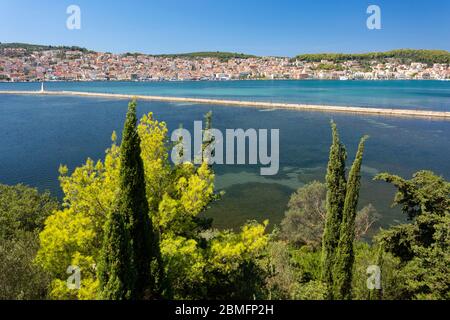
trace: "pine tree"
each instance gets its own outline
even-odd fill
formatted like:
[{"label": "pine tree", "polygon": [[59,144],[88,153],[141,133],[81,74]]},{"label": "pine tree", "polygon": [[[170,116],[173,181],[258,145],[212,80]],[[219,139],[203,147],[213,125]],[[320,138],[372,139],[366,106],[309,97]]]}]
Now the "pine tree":
[{"label": "pine tree", "polygon": [[346,188],[346,193],[341,225],[339,242],[335,259],[333,278],[334,286],[333,298],[338,299],[351,299],[351,286],[353,273],[355,230],[355,221],[359,196],[360,184],[360,172],[364,150],[364,146],[367,136],[361,139],[354,162],[350,171]]},{"label": "pine tree", "polygon": [[120,175],[118,205],[119,212],[124,215],[126,226],[130,234],[131,246],[131,253],[132,265],[129,270],[134,269],[136,273],[134,288],[131,298],[136,299],[142,299],[144,296],[144,290],[149,289],[148,295],[155,295],[155,280],[151,271],[151,262],[156,257],[159,250],[159,245],[153,229],[152,222],[149,215],[149,208],[146,196],[146,190],[144,168],[141,156],[140,140],[137,130],[136,103],[134,99],[129,105],[123,132],[122,137],[120,160],[121,164],[120,171]]},{"label": "pine tree", "polygon": [[129,239],[129,235],[125,223],[124,216],[119,212],[115,210],[108,217],[105,227],[105,231],[98,269],[99,286],[100,286],[99,298],[106,300],[125,300],[130,299],[134,288],[135,277],[135,273],[132,267],[131,254],[131,247]]},{"label": "pine tree", "polygon": [[340,141],[336,125],[333,121],[331,124],[332,130],[332,144],[330,150],[329,161],[327,170],[326,183],[327,187],[326,206],[327,213],[322,243],[322,281],[327,284],[329,291],[328,299],[332,299],[333,275],[333,268],[336,250],[338,245],[340,228],[345,199],[346,187],[345,169],[346,153],[345,147]]}]

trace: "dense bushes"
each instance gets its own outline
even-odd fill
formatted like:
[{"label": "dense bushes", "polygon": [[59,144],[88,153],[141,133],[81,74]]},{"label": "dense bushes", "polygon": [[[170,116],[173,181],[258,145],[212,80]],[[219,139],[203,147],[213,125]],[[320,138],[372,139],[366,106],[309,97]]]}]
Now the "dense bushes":
[{"label": "dense bushes", "polygon": [[450,299],[450,183],[429,171],[422,171],[415,173],[412,179],[408,180],[389,174],[381,174],[376,178],[393,184],[398,190],[393,203],[402,206],[402,210],[413,223],[394,226],[387,230],[382,230],[376,239],[380,246],[399,260],[398,267],[405,278],[404,282],[399,284],[398,289],[402,294],[400,298],[405,299]]},{"label": "dense bushes", "polygon": [[[316,248],[320,247],[322,240],[326,215],[325,201],[326,195],[326,185],[317,181],[313,181],[298,189],[291,197],[288,204],[288,209],[285,213],[285,216],[281,223],[281,232],[280,237],[285,240],[296,246],[307,245]],[[379,215],[373,206],[370,204],[358,211],[356,216],[355,227],[356,238],[360,240],[368,233],[375,222],[379,219]]]},{"label": "dense bushes", "polygon": [[34,264],[33,260],[39,247],[38,234],[42,229],[44,220],[58,207],[57,202],[47,193],[40,194],[37,190],[23,185],[11,186],[0,185],[0,299],[46,299],[50,280],[49,275],[41,268]]}]

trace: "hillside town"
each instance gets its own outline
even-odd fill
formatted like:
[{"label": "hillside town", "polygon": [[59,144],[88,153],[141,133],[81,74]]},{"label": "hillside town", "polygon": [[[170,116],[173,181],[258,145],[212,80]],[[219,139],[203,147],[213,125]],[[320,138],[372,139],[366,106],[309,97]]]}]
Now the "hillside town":
[{"label": "hillside town", "polygon": [[310,62],[283,57],[233,57],[225,59],[216,56],[174,55],[117,54],[96,52],[84,50],[68,50],[64,49],[36,50],[2,47],[0,51],[0,81],[20,82],[33,81],[156,81],[221,80],[270,79],[323,79],[346,80],[420,79],[445,80],[450,79],[450,65],[439,63],[429,64],[417,62],[403,63],[395,59],[389,59],[382,61],[373,60],[364,63],[356,60],[351,60],[340,62],[333,62],[326,60]]}]

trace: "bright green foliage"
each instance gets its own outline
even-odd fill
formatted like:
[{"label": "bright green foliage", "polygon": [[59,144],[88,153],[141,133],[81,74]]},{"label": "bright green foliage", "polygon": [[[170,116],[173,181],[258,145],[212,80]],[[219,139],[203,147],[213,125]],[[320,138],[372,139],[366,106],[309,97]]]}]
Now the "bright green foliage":
[{"label": "bright green foliage", "polygon": [[172,296],[177,299],[199,299],[207,297],[211,299],[237,298],[252,298],[254,294],[260,292],[263,288],[263,270],[256,264],[262,256],[268,243],[268,237],[265,233],[267,222],[263,224],[251,223],[244,225],[240,233],[225,232],[205,232],[196,239],[190,239],[180,236],[169,236],[162,241],[161,245],[162,255],[165,261],[166,272],[172,285]]},{"label": "bright green foliage", "polygon": [[384,180],[393,184],[398,188],[393,204],[402,204],[402,210],[414,223],[399,225],[383,231],[377,237],[377,242],[389,253],[400,259],[399,268],[406,279],[396,288],[401,294],[400,299],[449,299],[450,295],[450,183],[428,171],[420,171],[413,175],[412,180],[405,180],[397,176],[386,174],[381,174],[375,178]]},{"label": "bright green foliage", "polygon": [[243,226],[241,233],[237,234],[228,232],[221,233],[211,241],[211,261],[214,267],[226,273],[229,272],[238,267],[242,260],[250,260],[267,245],[268,240],[268,236],[264,234],[269,221],[265,221],[263,225],[255,223]]},{"label": "bright green foliage", "polygon": [[322,281],[331,288],[333,284],[333,267],[335,259],[335,255],[340,236],[339,235],[342,218],[342,214],[344,207],[346,188],[345,166],[346,156],[346,151],[344,146],[340,141],[336,125],[333,121],[332,124],[332,144],[330,150],[329,160],[326,178],[327,191],[326,202],[326,208],[327,212],[322,243]]},{"label": "bright green foliage", "polygon": [[217,233],[209,242],[208,249],[205,256],[209,263],[206,267],[205,272],[205,277],[209,280],[206,284],[206,296],[211,299],[260,299],[265,296],[264,285],[266,274],[260,263],[266,251],[269,237],[264,233],[269,221],[264,221],[263,225],[255,222],[251,222],[243,226],[240,233],[224,232]]},{"label": "bright green foliage", "polygon": [[200,244],[205,241],[198,235],[204,228],[202,220],[197,216],[204,211],[208,205],[214,198],[214,189],[213,185],[214,177],[207,164],[203,163],[199,168],[190,163],[184,163],[174,168],[171,174],[172,183],[166,191],[159,205],[159,209],[154,218],[154,223],[161,235],[161,252],[164,265],[165,275],[170,285],[166,285],[165,295],[169,297],[190,298],[194,295],[195,288],[200,291],[199,287],[202,283],[205,261],[205,253]]},{"label": "bright green foliage", "polygon": [[350,171],[346,189],[346,194],[342,220],[340,231],[340,236],[334,268],[334,272],[333,276],[334,280],[334,297],[338,299],[351,299],[351,288],[354,257],[355,225],[361,178],[360,173],[364,148],[364,144],[367,137],[363,137],[359,145],[355,160]]},{"label": "bright green foliage", "polygon": [[[214,174],[206,162],[199,166],[188,163],[172,166],[168,159],[170,146],[167,142],[167,128],[165,122],[157,122],[151,113],[142,118],[137,128],[141,142],[141,152],[146,182],[145,189],[152,223],[159,239],[160,256],[157,262],[162,263],[163,277],[159,275],[155,279],[163,297],[180,299],[226,297],[254,297],[252,291],[257,284],[262,289],[262,274],[257,262],[264,252],[267,239],[264,234],[265,226],[252,223],[244,227],[240,233],[210,231],[210,220],[199,217],[218,196],[214,191]],[[112,228],[104,226],[108,217],[114,217],[119,192],[121,163],[120,148],[115,144],[116,137],[113,133],[113,145],[107,151],[105,160],[95,163],[91,160],[68,176],[66,167],[61,168],[61,184],[64,194],[64,209],[56,212],[46,220],[45,227],[40,236],[41,246],[36,261],[53,275],[53,281],[51,297],[55,299],[97,299],[99,282],[94,266],[101,264],[100,251],[106,230]],[[65,285],[67,277],[66,271],[69,264],[81,267],[81,289],[76,291],[69,290]],[[118,241],[114,248],[120,248]],[[253,284],[246,286],[248,280]]]},{"label": "bright green foliage", "polygon": [[167,137],[168,131],[165,123],[157,121],[151,112],[141,118],[137,128],[141,142],[141,155],[144,166],[146,186],[146,193],[150,211],[154,218],[154,213],[158,211],[158,207],[166,191],[170,184],[171,167],[168,158],[169,151]]},{"label": "bright green foliage", "polygon": [[[63,210],[57,211],[46,220],[44,229],[39,236],[41,245],[36,258],[37,263],[54,276],[54,282],[51,297],[55,299],[61,299],[69,297],[75,297],[79,299],[95,299],[97,295],[97,287],[96,274],[94,266],[99,260],[99,252],[103,239],[103,228],[107,217],[113,210],[113,206],[118,187],[119,167],[119,148],[116,144],[116,135],[112,134],[113,143],[111,148],[107,150],[104,162],[99,161],[95,163],[89,158],[84,166],[75,169],[71,176],[67,176],[68,169],[63,165],[60,169],[60,181],[64,196]],[[68,276],[66,270],[70,265],[79,266],[82,274],[81,285],[81,290],[74,292],[68,289],[65,283]]]},{"label": "bright green foliage", "polygon": [[327,291],[327,287],[324,283],[319,280],[313,280],[299,285],[298,284],[292,298],[296,300],[326,300],[328,292]]},{"label": "bright green foliage", "polygon": [[170,285],[166,293],[167,297],[190,299],[204,296],[205,292],[204,287],[205,279],[204,272],[207,262],[204,255],[204,250],[199,245],[198,241],[180,236],[172,236],[166,238],[161,241],[161,253],[163,258],[166,276],[166,280]]}]

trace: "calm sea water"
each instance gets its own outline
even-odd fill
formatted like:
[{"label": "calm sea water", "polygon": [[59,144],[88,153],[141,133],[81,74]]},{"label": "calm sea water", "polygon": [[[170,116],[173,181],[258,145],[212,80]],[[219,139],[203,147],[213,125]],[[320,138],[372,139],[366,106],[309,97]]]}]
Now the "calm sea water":
[{"label": "calm sea water", "polygon": [[[263,101],[336,105],[363,106],[390,108],[426,109],[441,111],[450,111],[450,82],[446,81],[332,81],[326,80],[276,81],[236,81],[214,82],[58,82],[46,83],[46,90],[65,90],[95,92],[190,97],[212,98]],[[0,83],[0,90],[40,90],[40,83]]]},{"label": "calm sea water", "polygon": [[[201,120],[207,111],[213,110],[214,126],[222,130],[229,128],[280,128],[280,173],[272,177],[260,177],[258,167],[246,166],[216,166],[217,188],[226,192],[224,198],[210,209],[207,215],[215,218],[217,227],[236,227],[249,219],[268,219],[273,223],[279,223],[290,195],[295,189],[313,180],[324,180],[331,137],[329,123],[332,118],[336,121],[349,153],[349,163],[353,160],[359,138],[364,134],[370,135],[364,159],[362,188],[360,205],[372,203],[383,216],[380,225],[385,226],[403,220],[401,212],[390,208],[395,189],[384,183],[371,181],[376,173],[387,171],[407,177],[419,169],[430,169],[450,180],[450,121],[309,112],[301,112],[289,110],[274,110],[180,103],[139,102],[138,113],[142,114],[152,111],[158,119],[166,121],[170,129],[176,129],[181,124],[191,130],[194,120]],[[110,144],[112,130],[121,131],[127,106],[126,100],[68,97],[0,95],[0,182],[8,184],[23,183],[49,190],[57,196],[61,196],[58,181],[58,166],[65,163],[72,169],[81,164],[89,157],[100,160],[104,155],[104,151]],[[180,93],[194,85],[192,95],[198,95],[202,87],[209,87],[205,94],[232,92],[239,82],[216,83],[158,83],[154,84],[126,83],[123,92],[136,93],[161,94],[161,90],[179,86],[177,95],[188,96]],[[393,86],[417,87],[417,93],[409,101],[390,106],[406,107],[412,101],[428,101],[427,109],[443,110],[449,104],[448,85],[441,85],[440,94],[431,95],[433,82],[408,82],[402,85],[396,82]],[[51,83],[47,88],[71,90],[89,89],[89,83]],[[24,89],[37,90],[38,84],[0,84],[0,90]],[[119,92],[119,84],[94,83],[90,91],[96,91],[96,86],[101,86],[103,92]],[[274,84],[281,87],[272,90],[281,92],[293,84],[284,81]],[[255,86],[254,82],[242,82],[242,91],[247,92],[246,86]],[[369,86],[364,83],[352,82],[348,86]],[[259,91],[253,98],[263,99],[264,93]],[[389,86],[383,82],[375,82],[374,86]],[[325,93],[323,99],[331,99],[331,93]],[[373,88],[373,96],[382,95]],[[311,88],[310,96],[319,95]],[[292,94],[289,98],[296,99],[300,96]]]}]

